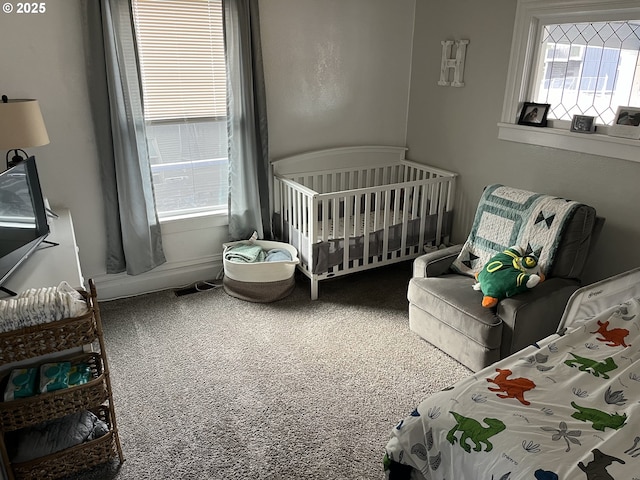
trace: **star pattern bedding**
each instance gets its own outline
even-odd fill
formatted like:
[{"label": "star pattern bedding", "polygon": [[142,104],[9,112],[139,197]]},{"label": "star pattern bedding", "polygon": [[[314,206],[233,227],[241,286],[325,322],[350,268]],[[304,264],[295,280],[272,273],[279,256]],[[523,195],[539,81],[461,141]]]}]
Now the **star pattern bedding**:
[{"label": "star pattern bedding", "polygon": [[450,389],[439,392],[422,401],[415,410],[395,427],[386,448],[385,463],[387,479],[411,478],[400,465],[409,465],[431,480],[474,480],[479,479],[512,480],[629,480],[640,479],[640,361],[640,296],[634,297],[584,318],[572,321],[563,335],[555,334],[459,382]]}]

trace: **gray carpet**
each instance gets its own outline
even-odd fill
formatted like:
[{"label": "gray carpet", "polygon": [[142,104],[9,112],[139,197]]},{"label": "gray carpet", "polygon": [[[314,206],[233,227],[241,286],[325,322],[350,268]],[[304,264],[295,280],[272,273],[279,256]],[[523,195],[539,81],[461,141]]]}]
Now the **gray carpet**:
[{"label": "gray carpet", "polygon": [[288,297],[272,304],[258,304],[234,299],[219,288],[182,296],[166,291],[100,304],[113,383],[117,419],[126,462],[118,469],[114,462],[73,478],[80,479],[367,479],[384,479],[381,461],[391,429],[423,399],[471,372],[409,331],[406,294],[411,265],[405,263],[320,283],[320,299],[310,301],[308,279],[298,277],[295,291]]}]

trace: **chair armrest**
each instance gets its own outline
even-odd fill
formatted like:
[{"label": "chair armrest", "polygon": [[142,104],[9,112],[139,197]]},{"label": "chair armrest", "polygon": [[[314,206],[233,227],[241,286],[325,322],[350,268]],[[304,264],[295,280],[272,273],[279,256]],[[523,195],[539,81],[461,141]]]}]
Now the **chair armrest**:
[{"label": "chair armrest", "polygon": [[423,278],[440,276],[447,272],[449,268],[460,252],[463,245],[461,244],[433,251],[416,258],[413,264],[413,278],[418,277]]},{"label": "chair armrest", "polygon": [[503,326],[501,350],[501,359],[556,332],[561,318],[570,296],[581,286],[577,280],[553,277],[546,280],[528,291],[500,301],[497,307],[497,315],[503,322]]}]

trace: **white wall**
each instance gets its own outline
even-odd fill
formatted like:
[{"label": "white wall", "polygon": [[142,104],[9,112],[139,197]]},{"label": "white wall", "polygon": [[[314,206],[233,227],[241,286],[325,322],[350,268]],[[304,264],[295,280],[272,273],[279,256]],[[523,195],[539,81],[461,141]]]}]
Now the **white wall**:
[{"label": "white wall", "polygon": [[[260,2],[269,115],[271,157],[324,146],[366,144],[403,144],[405,136],[415,0],[264,0]],[[134,277],[105,274],[105,232],[96,147],[88,101],[90,92],[86,82],[80,3],[90,0],[47,0],[45,14],[0,14],[0,40],[2,47],[0,66],[3,93],[13,98],[38,98],[51,140],[49,145],[29,150],[36,155],[44,189],[52,204],[70,208],[73,214],[84,277],[95,278],[101,298],[132,294],[214,277],[221,265],[221,244],[226,238],[226,227],[216,219],[192,220],[164,228],[164,242],[168,263],[151,273]]]},{"label": "white wall", "polygon": [[[478,200],[485,184],[498,183],[565,197],[592,205],[606,222],[594,256],[585,273],[585,281],[594,281],[640,265],[640,250],[635,247],[640,244],[640,163],[577,153],[498,140],[497,124],[501,116],[516,5],[514,0],[489,0],[481,2],[466,0],[452,0],[445,2],[430,2],[419,0],[417,4],[407,141],[409,156],[459,173],[460,184],[453,239],[463,242],[470,227]],[[469,39],[465,72],[465,85],[462,89],[437,86],[440,74],[441,40]]]},{"label": "white wall", "polygon": [[[2,93],[12,98],[35,98],[39,101],[50,139],[50,145],[28,149],[28,153],[35,154],[43,190],[53,206],[65,206],[72,211],[84,274],[87,278],[105,271],[105,235],[96,150],[88,101],[88,90],[85,73],[79,1],[51,0],[46,2],[47,12],[42,14],[0,14],[0,41],[2,45],[2,56],[0,62],[0,77],[2,81]],[[20,268],[29,268],[27,264]]]},{"label": "white wall", "polygon": [[270,151],[272,158],[321,147],[366,144],[404,145],[405,137],[415,0],[262,0],[260,4],[263,47],[268,104]]}]

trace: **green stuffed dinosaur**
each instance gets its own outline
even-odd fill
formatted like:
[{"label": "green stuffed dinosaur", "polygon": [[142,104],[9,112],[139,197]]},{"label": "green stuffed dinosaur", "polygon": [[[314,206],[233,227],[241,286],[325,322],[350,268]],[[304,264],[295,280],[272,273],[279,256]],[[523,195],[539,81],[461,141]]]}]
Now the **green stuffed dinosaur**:
[{"label": "green stuffed dinosaur", "polygon": [[484,295],[481,306],[488,308],[496,306],[499,301],[525,291],[534,287],[544,279],[544,274],[540,271],[537,258],[531,254],[525,255],[520,247],[513,246],[493,256],[476,276],[478,282],[472,287],[476,290],[481,290]]}]

